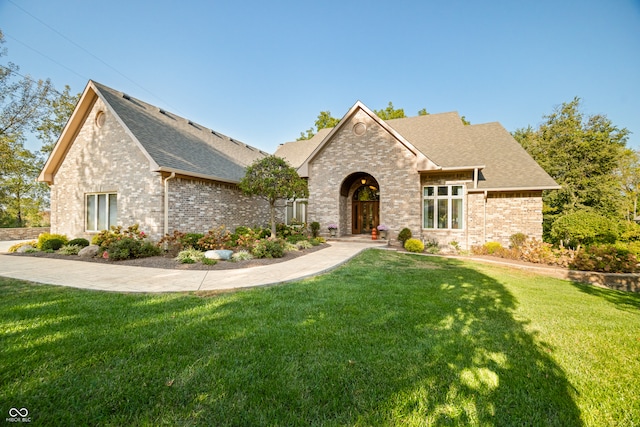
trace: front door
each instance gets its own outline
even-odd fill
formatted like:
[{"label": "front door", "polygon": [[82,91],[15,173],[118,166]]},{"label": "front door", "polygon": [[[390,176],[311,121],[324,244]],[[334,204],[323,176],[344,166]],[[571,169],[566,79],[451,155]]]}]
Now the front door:
[{"label": "front door", "polygon": [[379,225],[379,201],[358,201],[354,200],[352,207],[352,217],[353,219],[352,234],[370,234],[372,229],[378,225]]}]

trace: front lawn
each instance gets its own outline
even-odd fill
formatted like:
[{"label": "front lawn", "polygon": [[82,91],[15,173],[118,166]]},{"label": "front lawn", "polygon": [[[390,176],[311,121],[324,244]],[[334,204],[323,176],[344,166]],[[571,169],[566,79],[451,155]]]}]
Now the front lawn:
[{"label": "front lawn", "polygon": [[103,293],[32,284],[0,277],[0,419],[7,417],[11,408],[27,408],[33,425],[555,425],[632,426],[640,423],[640,295],[604,290],[499,267],[371,249],[330,274],[290,284],[215,295],[172,294],[156,295]]}]

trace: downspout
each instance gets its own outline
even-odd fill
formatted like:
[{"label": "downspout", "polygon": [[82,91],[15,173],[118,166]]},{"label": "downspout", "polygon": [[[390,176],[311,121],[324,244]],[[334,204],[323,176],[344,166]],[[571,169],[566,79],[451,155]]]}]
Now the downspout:
[{"label": "downspout", "polygon": [[171,175],[163,180],[164,184],[164,234],[165,236],[169,234],[169,190],[168,181],[175,178],[175,172],[172,172]]},{"label": "downspout", "polygon": [[488,193],[485,189],[484,194],[483,215],[483,244],[486,243],[486,231],[487,211],[487,203]]}]

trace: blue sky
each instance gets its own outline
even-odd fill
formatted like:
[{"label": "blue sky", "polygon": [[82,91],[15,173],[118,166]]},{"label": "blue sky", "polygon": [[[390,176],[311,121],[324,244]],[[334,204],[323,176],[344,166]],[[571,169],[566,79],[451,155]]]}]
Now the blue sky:
[{"label": "blue sky", "polygon": [[270,152],[312,126],[320,110],[341,118],[358,99],[373,109],[384,109],[389,101],[412,117],[423,107],[431,113],[457,111],[473,123],[500,122],[509,132],[528,125],[536,127],[553,108],[578,96],[582,99],[585,114],[605,114],[612,122],[633,132],[627,145],[640,150],[640,0],[404,1],[215,1],[113,0],[98,2],[79,0],[0,0],[0,27],[5,34],[8,55],[0,59],[1,65],[9,61],[19,64],[21,73],[36,78],[50,78],[58,90],[69,84],[73,93],[82,92],[89,78]]}]

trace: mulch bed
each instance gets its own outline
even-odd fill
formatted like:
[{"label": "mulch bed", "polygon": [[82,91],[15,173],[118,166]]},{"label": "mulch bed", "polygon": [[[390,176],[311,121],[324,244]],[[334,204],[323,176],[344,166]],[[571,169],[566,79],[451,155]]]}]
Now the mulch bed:
[{"label": "mulch bed", "polygon": [[39,252],[29,253],[11,253],[7,255],[60,259],[81,262],[90,262],[114,265],[137,266],[155,268],[185,270],[225,270],[236,269],[275,264],[286,261],[318,251],[328,247],[328,244],[322,244],[308,249],[285,253],[284,257],[280,258],[265,258],[242,261],[219,261],[214,265],[206,265],[201,263],[187,264],[180,263],[170,256],[159,256],[135,259],[116,261],[110,261],[101,257],[89,258],[82,258],[76,255],[65,255],[54,253]]}]

